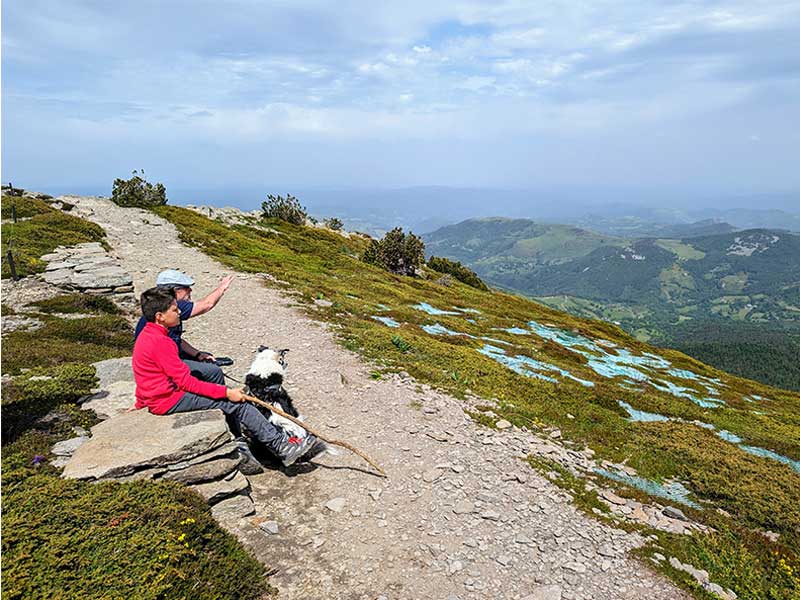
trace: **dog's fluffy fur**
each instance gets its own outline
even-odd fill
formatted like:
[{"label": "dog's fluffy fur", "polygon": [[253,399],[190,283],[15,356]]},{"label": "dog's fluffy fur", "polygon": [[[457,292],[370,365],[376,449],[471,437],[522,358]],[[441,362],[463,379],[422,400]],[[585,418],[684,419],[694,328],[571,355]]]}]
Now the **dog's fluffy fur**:
[{"label": "dog's fluffy fur", "polygon": [[[280,355],[273,350],[267,348],[259,351],[250,368],[245,378],[245,383],[251,394],[261,400],[272,404],[279,409],[296,418],[302,420],[302,416],[298,412],[291,398],[282,385],[285,370],[280,361]],[[280,427],[290,435],[303,438],[307,435],[306,431],[294,423],[262,407],[258,407],[273,424]]]}]

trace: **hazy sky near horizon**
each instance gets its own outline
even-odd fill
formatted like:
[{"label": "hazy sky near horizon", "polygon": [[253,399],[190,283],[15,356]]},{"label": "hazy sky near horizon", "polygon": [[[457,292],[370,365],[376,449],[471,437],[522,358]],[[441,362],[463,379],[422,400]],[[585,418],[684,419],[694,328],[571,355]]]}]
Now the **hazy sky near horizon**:
[{"label": "hazy sky near horizon", "polygon": [[164,184],[194,188],[272,184],[312,186],[387,186],[440,185],[520,188],[563,185],[652,188],[670,186],[713,191],[760,191],[800,189],[800,2],[762,1],[415,1],[399,3],[340,1],[139,1],[5,0],[2,4],[2,179],[25,187],[105,185],[139,167]]}]

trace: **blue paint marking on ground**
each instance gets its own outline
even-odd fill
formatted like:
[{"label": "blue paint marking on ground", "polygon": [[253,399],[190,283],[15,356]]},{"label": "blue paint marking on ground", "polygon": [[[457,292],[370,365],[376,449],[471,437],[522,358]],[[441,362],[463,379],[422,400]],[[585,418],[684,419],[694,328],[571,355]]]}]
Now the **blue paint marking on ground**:
[{"label": "blue paint marking on ground", "polygon": [[412,309],[413,308],[423,311],[431,315],[437,316],[440,315],[453,315],[457,316],[461,314],[461,313],[454,311],[450,311],[438,309],[425,302],[421,302],[415,305],[412,305]]},{"label": "blue paint marking on ground", "polygon": [[623,472],[611,471],[600,468],[594,468],[596,473],[613,480],[627,484],[651,495],[659,497],[679,503],[693,508],[700,509],[700,505],[689,498],[690,492],[681,484],[677,482],[672,482],[663,484],[637,476],[633,476]]},{"label": "blue paint marking on ground", "polygon": [[800,473],[800,461],[798,461],[777,453],[773,451],[758,447],[746,445],[739,445],[740,448],[745,451],[754,455],[772,459],[773,460],[786,464],[796,472]]},{"label": "blue paint marking on ground", "polygon": [[498,329],[514,335],[529,335],[532,333],[528,330],[517,327],[510,327],[512,328]]},{"label": "blue paint marking on ground", "polygon": [[628,420],[632,422],[664,422],[671,421],[669,417],[655,413],[651,413],[634,409],[629,403],[622,401],[618,401],[618,404],[628,412],[629,416]]},{"label": "blue paint marking on ground", "polygon": [[717,436],[726,441],[730,442],[734,444],[739,444],[742,442],[742,438],[726,430],[720,430],[716,432]]},{"label": "blue paint marking on ground", "polygon": [[503,349],[497,347],[490,344],[485,344],[485,346],[477,351],[495,360],[521,375],[536,377],[548,381],[557,382],[557,380],[547,375],[542,374],[541,371],[554,372],[562,376],[573,380],[587,387],[594,387],[594,382],[584,380],[574,376],[569,372],[556,366],[541,362],[523,355],[508,356]]},{"label": "blue paint marking on ground", "polygon": [[372,316],[371,318],[380,322],[392,328],[397,328],[401,325],[398,322],[390,317]]},{"label": "blue paint marking on ground", "polygon": [[689,388],[677,385],[670,381],[664,381],[660,380],[657,382],[650,382],[656,389],[670,393],[675,396],[686,398],[698,405],[704,408],[717,408],[726,403],[719,398],[705,397],[701,397],[696,390]]},{"label": "blue paint marking on ground", "polygon": [[420,327],[427,333],[433,335],[463,336],[473,338],[474,336],[464,333],[452,330],[439,324],[438,322],[433,325],[424,325]]}]

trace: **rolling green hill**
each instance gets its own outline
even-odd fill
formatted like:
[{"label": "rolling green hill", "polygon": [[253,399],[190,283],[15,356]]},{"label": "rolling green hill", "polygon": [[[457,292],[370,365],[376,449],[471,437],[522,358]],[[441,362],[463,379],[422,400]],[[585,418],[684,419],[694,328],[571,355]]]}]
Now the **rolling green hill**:
[{"label": "rolling green hill", "polygon": [[[779,231],[757,229],[679,239],[657,238],[625,239],[609,237],[570,227],[542,225],[527,220],[483,219],[467,221],[441,229],[425,237],[430,253],[460,259],[489,283],[536,297],[548,305],[586,317],[599,318],[615,322],[641,339],[672,345],[738,374],[800,390],[800,366],[779,367],[796,348],[791,332],[800,333],[800,235]],[[737,351],[722,349],[723,340],[734,340],[744,323],[751,343],[759,345],[759,356],[770,355],[775,368],[754,365],[754,358],[740,344]],[[518,248],[545,248],[522,261]],[[703,349],[694,337],[703,328]]]}]

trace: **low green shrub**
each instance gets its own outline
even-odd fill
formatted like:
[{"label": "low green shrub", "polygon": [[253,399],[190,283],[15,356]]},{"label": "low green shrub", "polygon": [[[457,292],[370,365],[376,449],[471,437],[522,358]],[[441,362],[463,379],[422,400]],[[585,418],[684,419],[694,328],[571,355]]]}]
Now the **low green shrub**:
[{"label": "low green shrub", "polygon": [[103,296],[88,294],[65,294],[32,303],[31,306],[37,307],[39,311],[45,313],[75,313],[98,312],[109,314],[121,314],[120,309],[109,299]]},{"label": "low green shrub", "polygon": [[275,196],[270,194],[266,201],[262,202],[262,210],[263,218],[272,218],[282,220],[297,225],[304,225],[307,217],[307,211],[300,203],[298,199],[290,194],[285,197],[279,195]]},{"label": "low green shrub", "polygon": [[392,337],[391,341],[394,346],[399,350],[404,353],[408,352],[413,349],[413,346],[408,342],[398,335]]},{"label": "low green shrub", "polygon": [[130,179],[126,180],[118,178],[114,180],[113,185],[111,200],[120,206],[127,207],[150,208],[167,204],[166,190],[162,183],[152,184],[146,181],[144,170],[139,171],[134,170]]},{"label": "low green shrub", "polygon": [[129,355],[132,349],[133,341],[132,327],[123,316],[104,315],[83,319],[63,319],[52,317],[44,317],[44,324],[40,329],[29,331],[12,331],[3,338],[2,369],[3,374],[17,374],[24,368],[51,366],[73,362],[92,362]]},{"label": "low green shrub", "polygon": [[413,276],[424,261],[424,242],[417,236],[410,232],[406,235],[401,228],[395,228],[387,233],[381,240],[372,240],[360,258],[365,262],[379,266],[395,274]]},{"label": "low green shrub", "polygon": [[481,280],[475,272],[465,266],[460,262],[441,257],[431,256],[428,261],[428,267],[438,272],[450,275],[465,284],[480,290],[488,290],[488,286]]},{"label": "low green shrub", "polygon": [[67,363],[51,368],[32,369],[3,386],[2,393],[2,444],[6,444],[14,439],[35,421],[49,412],[59,404],[74,402],[83,396],[87,395],[96,383],[95,370],[90,364]]}]

